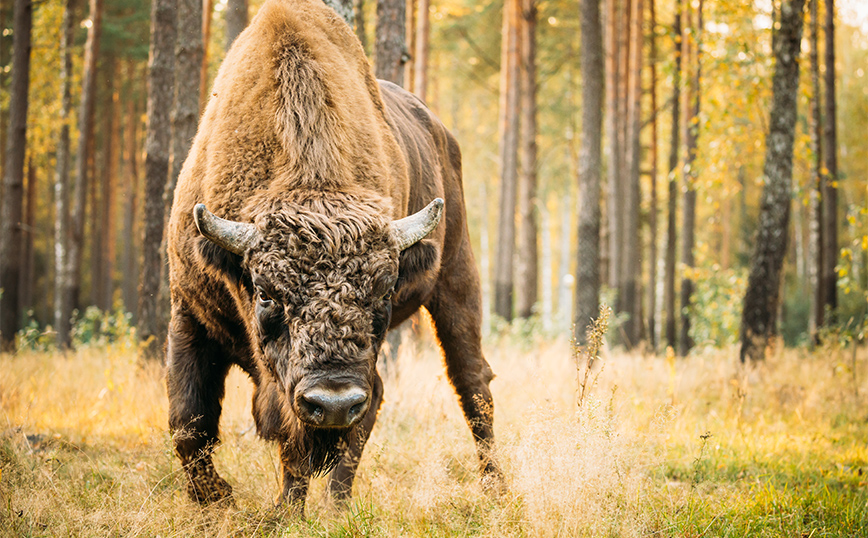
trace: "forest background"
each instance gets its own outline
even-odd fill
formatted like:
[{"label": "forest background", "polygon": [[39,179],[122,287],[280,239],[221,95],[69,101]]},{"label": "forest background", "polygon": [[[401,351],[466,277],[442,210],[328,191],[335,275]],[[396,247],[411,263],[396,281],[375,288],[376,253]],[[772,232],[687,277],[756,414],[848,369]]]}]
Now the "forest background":
[{"label": "forest background", "polygon": [[[693,346],[724,346],[738,340],[749,265],[759,214],[774,65],[772,38],[777,2],[652,2],[601,4],[606,80],[599,261],[601,299],[619,312],[612,324],[612,341],[661,351],[667,344],[683,355]],[[486,331],[518,316],[524,331],[563,335],[597,305],[574,310],[577,264],[589,250],[579,240],[580,133],[583,108],[579,6],[574,2],[417,2],[401,6],[405,41],[392,74],[384,74],[385,59],[378,66],[378,76],[406,80],[405,86],[421,95],[462,143],[469,226],[483,281]],[[24,347],[47,346],[57,337],[58,327],[72,317],[73,339],[84,341],[116,324],[136,326],[140,275],[161,269],[143,270],[142,251],[146,201],[163,193],[145,190],[149,4],[132,0],[93,3],[50,0],[34,5],[24,166],[21,173],[20,255],[3,262],[18,265],[17,307],[3,307]],[[837,102],[837,146],[823,156],[811,130],[830,121],[811,112],[829,90],[813,83],[812,70],[822,79],[830,66],[808,60],[814,41],[822,60],[830,44],[812,32],[806,9],[792,176],[792,207],[776,331],[789,346],[816,342],[825,307],[835,329],[862,338],[868,294],[868,14],[858,1],[840,2],[836,19],[833,93]],[[224,55],[237,6],[220,1],[203,6],[206,37],[200,79],[206,88]],[[818,177],[837,189],[834,247],[826,265],[834,272],[835,303],[815,294],[823,279],[815,204],[823,196]],[[12,1],[1,9],[0,67],[2,148],[8,147],[11,87]],[[58,247],[58,211],[72,214],[84,231],[75,275],[56,270],[63,253]],[[355,2],[355,27],[372,57],[379,44],[377,24],[377,3]],[[629,256],[637,282],[630,305],[624,305],[623,273]],[[102,11],[92,60],[85,55],[96,8]],[[535,37],[531,56],[518,45],[524,31]],[[68,127],[70,161],[60,148],[64,124]],[[622,196],[625,182],[639,185],[638,197]],[[828,155],[837,155],[835,177],[828,176]],[[60,303],[64,287],[75,290],[66,305]],[[3,151],[4,178],[12,164]],[[69,44],[64,46],[63,27],[71,28]],[[92,104],[81,99],[90,83]],[[91,81],[85,75],[86,61],[92,61]],[[260,3],[253,1],[247,9],[253,17]],[[819,5],[820,30],[824,28],[824,7]],[[673,116],[673,100],[679,101],[680,117]],[[169,136],[173,123],[156,127]],[[521,92],[530,76],[536,88]],[[510,5],[523,17],[510,17]],[[64,70],[65,50],[72,64]],[[638,148],[629,147],[638,131]]]}]

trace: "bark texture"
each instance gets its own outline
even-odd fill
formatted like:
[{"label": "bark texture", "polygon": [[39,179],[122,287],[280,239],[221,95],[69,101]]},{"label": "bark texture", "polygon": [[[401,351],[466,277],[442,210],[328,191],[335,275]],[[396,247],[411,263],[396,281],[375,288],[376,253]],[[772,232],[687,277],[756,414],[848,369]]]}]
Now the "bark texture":
[{"label": "bark texture", "polygon": [[787,246],[791,200],[793,153],[799,81],[799,59],[803,22],[804,0],[792,0],[781,3],[779,15],[779,28],[773,37],[773,49],[775,60],[773,79],[773,99],[766,145],[764,172],[764,184],[761,201],[758,231],[751,260],[747,291],[744,300],[741,331],[740,361],[765,359],[765,351],[775,327],[783,263]]},{"label": "bark texture", "polygon": [[[697,197],[695,185],[697,174],[694,164],[698,145],[701,71],[700,41],[702,33],[703,21],[702,13],[703,1],[699,0],[697,14],[697,24],[691,36],[684,38],[683,45],[689,52],[685,57],[689,59],[689,64],[693,64],[694,73],[690,82],[686,100],[685,161],[683,175],[685,188],[684,195],[681,260],[683,268],[688,271],[681,279],[681,324],[678,342],[678,352],[680,356],[686,356],[694,344],[690,335],[690,309],[694,287],[692,276],[689,270],[693,269],[695,262],[694,256],[696,201]],[[692,26],[690,11],[688,8],[688,29]]]},{"label": "bark texture", "polygon": [[809,53],[810,65],[811,91],[809,125],[811,150],[813,154],[810,179],[810,242],[808,260],[808,288],[813,291],[811,306],[809,313],[809,332],[814,342],[818,342],[818,329],[823,326],[825,315],[825,288],[821,283],[821,272],[824,266],[823,259],[824,253],[822,189],[823,185],[822,175],[823,161],[821,100],[819,53],[819,19],[818,8],[819,0],[809,0],[810,22],[810,49]]},{"label": "bark texture", "polygon": [[605,150],[607,177],[607,195],[608,265],[607,284],[611,287],[617,287],[619,283],[620,267],[622,263],[620,249],[623,227],[619,216],[623,214],[623,199],[621,195],[620,163],[621,155],[621,147],[619,135],[621,128],[618,109],[622,96],[620,90],[621,75],[619,57],[620,59],[619,20],[618,0],[607,0],[607,14],[606,25],[607,33],[605,37],[607,49],[605,53],[605,93],[605,128],[607,139]]},{"label": "bark texture", "polygon": [[376,40],[374,60],[376,78],[390,81],[400,86],[404,86],[404,65],[409,58],[405,41],[406,7],[405,0],[377,0]]},{"label": "bark texture", "polygon": [[214,0],[203,0],[202,15],[202,55],[200,71],[199,99],[200,115],[204,109],[208,99],[209,81],[208,71],[209,57],[209,46],[211,34],[212,19],[214,8]]},{"label": "bark texture", "polygon": [[353,0],[323,0],[325,4],[334,9],[337,14],[352,28],[354,19],[353,6]]},{"label": "bark texture", "polygon": [[360,41],[364,50],[368,53],[368,46],[365,26],[364,5],[364,0],[354,0],[354,4],[353,9],[354,13],[355,31],[356,35]]},{"label": "bark texture", "polygon": [[65,0],[61,31],[61,69],[60,73],[61,95],[61,126],[58,140],[54,189],[55,203],[55,247],[54,324],[58,348],[63,349],[70,348],[70,336],[72,307],[71,296],[64,291],[72,287],[68,257],[70,222],[70,183],[69,178],[70,156],[70,127],[72,107],[71,87],[72,71],[72,48],[74,41],[74,31],[73,0]]},{"label": "bark texture", "polygon": [[827,0],[825,15],[825,64],[824,85],[825,95],[823,143],[826,173],[823,178],[823,246],[824,252],[823,256],[822,279],[824,307],[829,310],[831,319],[824,319],[824,323],[834,323],[836,310],[838,305],[837,294],[837,276],[836,267],[839,256],[838,239],[837,183],[838,179],[837,160],[837,130],[835,60],[835,26],[834,19],[835,11],[834,0]]},{"label": "bark texture", "polygon": [[74,310],[79,307],[85,232],[86,202],[90,178],[88,165],[92,158],[94,130],[94,117],[97,67],[103,6],[103,0],[90,0],[90,18],[92,23],[89,29],[85,46],[84,71],[78,121],[79,129],[79,143],[76,155],[76,174],[71,193],[70,226],[66,287],[63,293],[68,296],[64,299]]},{"label": "bark texture", "polygon": [[418,0],[418,14],[416,20],[416,32],[415,43],[413,92],[424,102],[427,98],[428,74],[428,69],[430,46],[430,0]]},{"label": "bark texture", "polygon": [[[600,200],[603,92],[603,45],[600,12],[600,0],[582,0],[580,6],[581,33],[582,127],[578,175],[580,201],[577,258],[577,279],[575,291],[574,326],[574,338],[579,345],[585,345],[588,327],[599,312],[600,268],[599,260],[601,207]],[[561,234],[568,233],[565,228]]]},{"label": "bark texture", "polygon": [[519,180],[518,209],[520,224],[518,242],[518,253],[516,269],[517,290],[516,297],[516,311],[518,318],[529,319],[533,313],[538,297],[538,248],[537,241],[538,231],[536,207],[537,199],[537,144],[536,97],[537,93],[536,76],[536,41],[535,37],[537,9],[535,0],[521,0],[520,25],[520,68],[520,114],[521,175]]},{"label": "bark texture", "polygon": [[3,198],[0,210],[0,291],[0,351],[13,351],[15,346],[15,337],[20,321],[19,285],[21,268],[23,233],[22,228],[27,121],[33,5],[31,0],[15,0],[13,14],[13,31],[12,72],[10,94],[8,133],[5,150],[6,156],[3,171]]},{"label": "bark texture", "polygon": [[629,349],[638,345],[641,337],[642,326],[640,290],[641,280],[641,241],[640,208],[641,203],[640,174],[641,153],[640,136],[641,127],[642,59],[644,40],[644,5],[642,0],[631,0],[628,2],[630,10],[629,73],[627,89],[626,142],[625,153],[627,169],[625,191],[626,196],[623,218],[624,230],[622,284],[619,289],[620,311],[626,313],[628,317],[623,326],[624,344]]},{"label": "bark texture", "polygon": [[647,337],[651,350],[657,350],[657,282],[658,274],[657,270],[658,248],[658,200],[657,183],[658,161],[658,141],[657,74],[656,70],[657,64],[656,21],[655,0],[649,0],[650,35],[649,40],[650,87],[651,129],[650,187],[649,198],[650,211],[648,216],[649,232],[649,257]]},{"label": "bark texture", "polygon": [[[124,217],[122,263],[124,277],[123,292],[123,301],[127,311],[135,312],[137,300],[139,236],[135,233],[139,230],[137,226],[139,209],[139,169],[138,162],[140,149],[138,141],[139,119],[139,112],[136,100],[128,99],[126,103],[126,121],[124,127],[124,164],[125,190]],[[131,81],[135,78],[136,72],[131,61],[128,70],[128,77]]]},{"label": "bark texture", "polygon": [[[248,0],[228,0],[225,16],[226,34],[225,38],[226,40],[225,48],[228,50],[237,37],[246,27],[248,23]],[[173,34],[175,30],[170,30]]]},{"label": "bark texture", "polygon": [[520,7],[519,0],[505,0],[504,4],[502,29],[499,126],[500,132],[500,201],[498,221],[498,239],[495,258],[495,290],[494,311],[496,315],[508,321],[512,320],[513,292],[513,260],[515,249],[515,220],[517,189],[517,161],[519,118],[519,105],[518,16]]},{"label": "bark texture", "polygon": [[[679,136],[681,89],[681,73],[682,61],[680,47],[677,40],[674,55],[673,80],[671,118],[671,130],[668,169],[667,238],[664,268],[664,285],[665,335],[667,345],[675,349],[677,344],[676,337],[676,323],[677,313],[676,309],[675,264],[677,249],[677,201],[679,193],[678,182],[680,137]],[[675,17],[672,32],[673,36],[680,37],[682,30],[682,0],[676,0]]]},{"label": "bark texture", "polygon": [[174,61],[177,3],[172,0],[154,0],[152,4],[147,116],[148,120],[146,145],[144,214],[142,247],[143,253],[137,312],[139,337],[142,344],[140,348],[140,360],[159,360],[162,356],[162,340],[159,329],[158,305],[161,271],[160,247],[164,228],[164,207],[163,196],[169,172],[170,135],[171,131],[170,116],[174,91]]}]

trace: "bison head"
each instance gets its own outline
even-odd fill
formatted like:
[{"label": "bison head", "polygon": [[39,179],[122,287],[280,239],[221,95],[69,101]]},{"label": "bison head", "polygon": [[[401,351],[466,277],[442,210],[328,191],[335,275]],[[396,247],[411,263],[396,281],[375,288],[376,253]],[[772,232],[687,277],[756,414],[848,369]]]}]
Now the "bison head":
[{"label": "bison head", "polygon": [[385,216],[381,203],[333,196],[300,203],[272,202],[267,211],[261,211],[252,224],[219,219],[199,203],[194,210],[194,219],[201,234],[217,247],[241,257],[244,276],[241,280],[241,297],[248,302],[245,309],[250,337],[264,370],[270,373],[285,395],[295,415],[307,430],[348,430],[365,416],[371,399],[377,354],[391,319],[391,295],[397,281],[399,253],[425,237],[438,225],[445,203],[439,198],[417,213],[394,222]]}]

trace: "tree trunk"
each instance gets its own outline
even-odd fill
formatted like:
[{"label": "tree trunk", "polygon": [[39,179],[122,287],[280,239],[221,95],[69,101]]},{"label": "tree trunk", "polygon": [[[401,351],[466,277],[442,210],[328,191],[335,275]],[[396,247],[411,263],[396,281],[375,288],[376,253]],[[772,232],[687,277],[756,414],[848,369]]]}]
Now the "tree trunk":
[{"label": "tree trunk", "polygon": [[428,69],[430,46],[430,0],[418,0],[418,14],[416,24],[415,53],[414,64],[414,78],[413,88],[414,92],[422,101],[426,101],[427,97],[428,75]]},{"label": "tree trunk", "polygon": [[482,331],[484,335],[489,335],[491,326],[491,294],[490,245],[488,223],[488,212],[487,195],[488,191],[486,182],[483,178],[479,183],[479,193],[481,202],[480,227],[480,271],[482,294]]},{"label": "tree trunk", "polygon": [[620,61],[618,0],[608,0],[606,25],[607,31],[606,42],[608,47],[605,58],[605,89],[606,93],[605,102],[605,128],[607,135],[606,155],[607,167],[607,213],[608,235],[608,266],[607,285],[615,289],[619,284],[620,267],[622,262],[620,250],[622,231],[621,219],[623,200],[620,195],[620,168],[621,148],[619,136],[620,130],[618,107],[622,97],[620,93]]},{"label": "tree trunk", "polygon": [[501,179],[498,224],[498,239],[495,262],[495,296],[494,313],[505,320],[512,321],[513,285],[513,262],[515,246],[515,218],[517,190],[517,164],[519,113],[519,89],[518,30],[519,0],[505,0],[503,13],[501,60],[500,117],[500,173]]},{"label": "tree trunk", "polygon": [[71,89],[72,69],[72,49],[74,42],[74,0],[66,0],[62,19],[60,52],[62,61],[60,74],[61,96],[61,125],[57,148],[54,192],[55,198],[55,245],[54,324],[57,337],[56,343],[60,349],[70,348],[70,322],[73,308],[70,295],[66,291],[73,287],[72,276],[68,259],[70,224],[70,188],[69,177],[70,155],[70,128],[72,105]]},{"label": "tree trunk", "polygon": [[405,89],[411,93],[415,93],[415,81],[416,49],[417,30],[416,27],[416,0],[406,0],[405,11],[405,15],[406,19],[405,24],[405,41],[407,50],[411,57],[404,65],[404,78],[406,82]]},{"label": "tree trunk", "polygon": [[657,350],[657,333],[656,328],[657,318],[656,314],[657,308],[658,214],[657,176],[658,166],[657,75],[656,21],[655,0],[649,0],[650,31],[650,93],[652,118],[651,119],[651,154],[649,229],[649,270],[648,293],[648,340],[651,350]]},{"label": "tree trunk", "polygon": [[[681,92],[681,68],[682,60],[679,41],[676,41],[674,55],[675,60],[673,74],[672,107],[672,114],[668,170],[667,238],[664,269],[664,308],[666,316],[665,325],[665,336],[667,345],[675,349],[677,345],[676,338],[676,307],[675,270],[677,233],[676,226],[677,221],[678,177],[678,168],[680,143],[679,136]],[[675,17],[672,32],[673,36],[680,38],[682,31],[682,0],[676,0]]]},{"label": "tree trunk", "polygon": [[336,11],[336,12],[352,29],[354,20],[353,0],[324,0],[324,3]]},{"label": "tree trunk", "polygon": [[[600,200],[603,91],[602,83],[604,79],[602,27],[600,17],[600,0],[580,0],[581,38],[582,114],[582,129],[578,175],[580,208],[579,215],[577,258],[577,279],[575,291],[574,338],[579,345],[587,345],[587,329],[599,311],[600,274],[599,263],[600,235]],[[566,228],[561,233],[569,233]]]},{"label": "tree trunk", "polygon": [[97,177],[95,164],[96,158],[96,126],[94,126],[94,137],[88,142],[92,147],[88,150],[89,160],[88,164],[89,190],[87,206],[89,210],[86,214],[89,218],[89,222],[86,237],[90,239],[89,249],[89,259],[84,260],[82,266],[90,268],[89,292],[88,299],[80,305],[82,309],[90,305],[99,306],[99,283],[103,281],[101,260],[100,256],[102,251],[103,237],[104,230],[101,225],[101,214],[102,206],[100,202],[101,196],[102,177]]},{"label": "tree trunk", "polygon": [[[227,52],[237,37],[246,27],[248,23],[248,0],[228,0],[225,16],[226,36],[225,35]],[[175,30],[173,28],[171,32],[174,37]],[[176,1],[171,4],[175,5]],[[167,27],[166,31],[170,31]]]},{"label": "tree trunk", "polygon": [[325,4],[334,9],[337,14],[351,27],[353,26],[353,20],[354,16],[353,11],[353,4],[352,0],[323,0]]},{"label": "tree trunk", "polygon": [[177,30],[174,46],[174,103],[171,119],[172,131],[171,172],[162,195],[166,220],[171,211],[175,187],[179,175],[195,135],[199,117],[199,100],[201,79],[197,72],[202,63],[203,54],[202,29],[202,0],[177,0]]},{"label": "tree trunk", "polygon": [[[103,242],[103,248],[101,258],[104,280],[99,283],[101,302],[98,306],[105,311],[110,311],[113,307],[115,262],[116,254],[116,187],[118,180],[118,162],[117,155],[120,142],[119,138],[120,106],[119,90],[116,84],[112,84],[110,111],[108,112],[105,155],[105,164],[103,168],[102,214]],[[117,63],[114,59],[110,64],[113,72]]]},{"label": "tree trunk", "polygon": [[19,297],[19,313],[27,314],[27,310],[33,307],[33,290],[35,277],[34,273],[35,261],[34,240],[35,232],[36,186],[36,171],[32,155],[28,157],[27,170],[26,201],[24,206],[23,229],[23,239],[22,260],[19,287],[21,291]]},{"label": "tree trunk", "polygon": [[621,310],[629,315],[624,325],[625,344],[628,349],[638,346],[642,327],[640,290],[641,278],[641,259],[640,255],[641,241],[640,209],[641,203],[640,176],[641,151],[640,140],[641,123],[642,65],[642,55],[644,39],[643,23],[644,15],[642,0],[631,0],[627,3],[630,10],[630,24],[629,59],[627,100],[625,159],[627,169],[625,190],[624,237],[623,254],[624,264],[622,273]]},{"label": "tree trunk", "polygon": [[837,276],[836,267],[839,256],[838,241],[837,183],[838,179],[837,158],[836,96],[834,22],[835,11],[834,0],[827,0],[825,18],[825,73],[824,77],[825,109],[824,134],[823,141],[826,174],[824,174],[822,196],[824,224],[822,228],[824,253],[823,258],[822,279],[824,307],[829,309],[831,319],[824,319],[826,324],[835,323],[835,312],[838,306],[837,293]]},{"label": "tree trunk", "polygon": [[403,73],[403,67],[408,58],[408,53],[405,41],[405,11],[406,7],[405,0],[377,0],[376,40],[374,60],[376,78],[384,80],[388,80],[400,86],[404,86]]},{"label": "tree trunk", "polygon": [[554,281],[552,267],[553,260],[551,216],[544,204],[541,204],[539,208],[540,216],[540,247],[541,269],[540,273],[542,285],[541,292],[541,296],[540,315],[542,323],[542,329],[545,334],[552,334],[554,327],[554,313],[553,309],[554,289]]},{"label": "tree trunk", "polygon": [[[702,10],[704,1],[698,0],[697,25],[693,32],[695,38],[685,38],[683,43],[689,53],[684,56],[688,64],[693,63],[695,70],[687,93],[686,112],[685,150],[686,156],[683,176],[685,185],[682,236],[682,267],[688,271],[692,270],[695,264],[694,255],[695,231],[696,190],[695,183],[697,174],[694,165],[698,141],[701,69],[701,57],[700,42],[702,34],[703,21]],[[686,356],[694,344],[690,335],[690,313],[689,308],[691,304],[694,284],[692,275],[688,272],[681,279],[681,328],[678,345],[679,356]],[[692,27],[692,18],[688,7],[688,28]]]},{"label": "tree trunk", "polygon": [[617,294],[615,311],[620,312],[626,312],[624,303],[626,292],[626,269],[628,244],[631,239],[629,235],[634,231],[627,227],[629,192],[630,187],[629,170],[627,160],[628,144],[628,109],[630,81],[630,59],[632,0],[621,0],[618,31],[619,39],[619,100],[616,108],[618,131],[619,154],[617,161],[618,171],[617,198],[616,203],[618,207],[617,216],[619,223],[619,229],[617,251],[618,264],[616,268],[616,284]]},{"label": "tree trunk", "polygon": [[33,5],[31,0],[15,0],[13,18],[13,52],[9,110],[9,119],[5,166],[3,170],[3,197],[0,209],[0,291],[0,351],[13,351],[15,346],[15,335],[19,327],[20,318],[19,301],[19,283],[20,277],[23,233],[22,226],[24,173],[30,67],[32,18]]},{"label": "tree trunk", "polygon": [[202,54],[199,89],[199,116],[203,112],[208,100],[209,84],[208,68],[209,62],[209,45],[211,37],[211,28],[214,6],[214,0],[203,0],[202,21]]},{"label": "tree trunk", "polygon": [[174,59],[177,3],[172,0],[154,0],[152,4],[148,95],[147,110],[147,153],[145,163],[145,192],[142,248],[143,252],[137,316],[140,342],[140,360],[162,360],[162,338],[159,331],[158,304],[161,270],[160,248],[164,225],[164,207],[163,196],[169,172],[170,133],[171,129],[170,119],[174,90]]},{"label": "tree trunk", "polygon": [[[123,300],[126,311],[135,313],[137,300],[138,268],[138,242],[137,225],[139,179],[138,160],[139,156],[138,131],[139,123],[136,100],[129,98],[126,104],[126,121],[124,130],[125,144],[125,170],[124,177],[128,178],[125,184],[125,200],[122,261],[124,278],[123,283]],[[131,61],[128,70],[128,81],[134,81],[136,69]]]},{"label": "tree trunk", "polygon": [[90,18],[92,23],[88,30],[87,40],[85,45],[84,72],[82,84],[82,94],[78,117],[79,131],[79,142],[76,158],[76,175],[71,194],[70,230],[67,266],[67,287],[63,292],[68,296],[63,299],[73,310],[79,307],[83,260],[86,205],[89,181],[88,168],[93,146],[94,114],[97,66],[103,6],[103,0],[90,0]]},{"label": "tree trunk", "polygon": [[531,317],[538,298],[538,247],[537,243],[538,229],[536,218],[537,189],[536,98],[536,19],[537,13],[535,0],[521,0],[519,21],[520,29],[520,114],[521,174],[519,183],[518,208],[520,223],[518,242],[518,255],[516,269],[517,290],[516,297],[516,313],[519,318],[527,319]]},{"label": "tree trunk", "polygon": [[822,175],[823,161],[821,99],[819,53],[819,22],[818,5],[820,0],[809,0],[810,10],[810,59],[811,91],[809,125],[811,149],[813,154],[813,160],[810,173],[810,237],[808,261],[808,273],[809,289],[813,291],[808,324],[812,342],[819,343],[818,329],[824,325],[825,309],[825,287],[822,282],[824,248],[822,191],[823,185]]},{"label": "tree trunk", "polygon": [[[169,176],[162,194],[163,204],[164,230],[168,223],[174,197],[175,186],[196,132],[199,116],[200,78],[195,70],[201,65],[203,55],[202,38],[202,0],[177,0],[177,31],[175,45],[174,88],[173,106],[171,118],[172,134]],[[170,298],[165,234],[163,234],[160,250],[161,264],[160,287],[157,312],[159,321],[157,334],[161,341],[166,332],[170,311]]]},{"label": "tree trunk", "polygon": [[764,185],[761,200],[758,231],[752,256],[747,289],[744,300],[741,331],[741,361],[763,359],[774,327],[781,283],[782,267],[786,250],[789,225],[794,141],[799,82],[799,59],[803,22],[804,0],[792,0],[781,3],[779,15],[779,27],[772,37],[775,65],[772,83],[773,99],[766,145],[764,172]]},{"label": "tree trunk", "polygon": [[365,22],[364,9],[364,0],[354,0],[353,13],[354,11],[355,31],[356,35],[360,41],[364,50],[368,53],[368,47]]},{"label": "tree trunk", "polygon": [[[12,39],[8,38],[6,30],[9,28],[8,24],[12,9],[13,0],[0,0],[0,66],[4,66],[9,65],[9,56]],[[0,101],[0,200],[2,200],[2,175],[6,168],[6,152],[8,128],[8,110]],[[4,93],[8,91],[9,78],[4,69],[0,69],[0,92]]]}]

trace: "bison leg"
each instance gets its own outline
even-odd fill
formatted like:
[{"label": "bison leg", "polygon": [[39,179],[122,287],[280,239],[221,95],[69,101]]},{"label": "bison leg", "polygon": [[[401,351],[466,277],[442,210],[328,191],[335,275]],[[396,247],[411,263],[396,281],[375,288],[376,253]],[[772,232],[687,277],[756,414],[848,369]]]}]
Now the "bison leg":
[{"label": "bison leg", "polygon": [[443,270],[435,287],[435,293],[426,306],[432,316],[439,341],[444,352],[447,374],[457,394],[463,411],[475,441],[483,475],[483,485],[498,490],[503,488],[503,478],[494,455],[493,401],[489,386],[494,375],[481,351],[481,295],[477,273],[469,249],[465,246],[452,266]]},{"label": "bison leg", "polygon": [[169,424],[175,448],[188,478],[187,491],[191,499],[204,505],[231,497],[231,486],[217,474],[212,462],[211,453],[218,440],[218,429],[224,391],[224,382],[231,363],[221,351],[221,347],[207,336],[205,329],[190,315],[175,308],[169,327],[167,351],[167,383],[169,403]]},{"label": "bison leg", "polygon": [[282,490],[277,502],[277,508],[288,510],[293,516],[302,517],[304,512],[304,507],[309,485],[310,477],[298,474],[295,470],[292,462],[294,457],[290,451],[289,443],[285,441],[280,444],[280,455],[283,479]]},{"label": "bison leg", "polygon": [[328,490],[331,496],[335,501],[342,502],[350,497],[354,478],[364,447],[369,437],[377,418],[379,408],[382,402],[383,394],[383,384],[379,373],[375,372],[375,376],[371,398],[371,403],[366,415],[358,425],[354,433],[349,440],[349,445],[341,459],[330,475],[328,485]]}]

